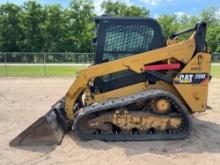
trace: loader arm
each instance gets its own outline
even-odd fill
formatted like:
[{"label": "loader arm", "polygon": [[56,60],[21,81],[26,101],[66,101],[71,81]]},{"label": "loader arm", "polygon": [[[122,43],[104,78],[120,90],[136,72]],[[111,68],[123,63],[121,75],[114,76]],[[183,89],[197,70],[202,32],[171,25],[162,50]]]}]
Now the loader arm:
[{"label": "loader arm", "polygon": [[172,45],[162,48],[142,53],[133,56],[127,57],[113,61],[100,64],[92,66],[89,67],[80,71],[76,79],[69,89],[66,95],[65,108],[66,113],[69,120],[73,120],[74,116],[73,107],[77,99],[81,93],[85,90],[88,85],[90,81],[92,81],[97,77],[105,75],[112,73],[121,71],[129,69],[137,73],[141,73],[145,71],[143,66],[153,63],[161,61],[168,59],[173,58],[185,64],[191,59],[196,49],[195,37],[195,33],[193,33],[193,34],[188,40]]}]

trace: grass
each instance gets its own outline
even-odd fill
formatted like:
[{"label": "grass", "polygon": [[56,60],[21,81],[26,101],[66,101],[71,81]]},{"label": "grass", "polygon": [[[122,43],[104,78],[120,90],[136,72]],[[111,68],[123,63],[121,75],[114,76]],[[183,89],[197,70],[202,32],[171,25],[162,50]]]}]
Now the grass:
[{"label": "grass", "polygon": [[[44,67],[42,66],[7,66],[7,75],[10,77],[24,76],[25,77],[41,77],[45,76]],[[73,76],[82,68],[84,68],[81,66],[46,66],[45,70],[46,72],[46,76],[55,76],[53,77],[60,76]],[[0,76],[5,76],[5,68],[4,66],[0,66]]]},{"label": "grass", "polygon": [[[45,76],[43,64],[41,67],[40,65],[36,66],[30,66],[32,65],[24,66],[13,66],[9,65],[8,67],[7,65],[7,75],[10,77],[17,77],[21,76],[28,77],[41,77]],[[45,71],[46,69],[46,76],[52,77],[61,76],[65,77],[66,76],[74,76],[79,70],[83,68],[83,66],[46,66]],[[212,76],[215,77],[220,77],[220,66],[212,66],[211,71]],[[6,66],[2,65],[0,67],[0,76],[5,76],[5,67]]]},{"label": "grass", "polygon": [[211,69],[211,73],[213,77],[220,77],[220,66],[212,66]]}]

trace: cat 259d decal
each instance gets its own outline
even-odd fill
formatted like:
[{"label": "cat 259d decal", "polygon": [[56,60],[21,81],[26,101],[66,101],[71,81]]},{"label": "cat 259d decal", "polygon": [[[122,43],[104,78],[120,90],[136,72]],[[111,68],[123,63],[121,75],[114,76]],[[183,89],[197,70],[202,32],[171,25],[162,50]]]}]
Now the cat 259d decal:
[{"label": "cat 259d decal", "polygon": [[208,83],[209,78],[209,74],[207,73],[180,73],[178,76],[178,80],[174,82],[177,84],[204,84]]}]

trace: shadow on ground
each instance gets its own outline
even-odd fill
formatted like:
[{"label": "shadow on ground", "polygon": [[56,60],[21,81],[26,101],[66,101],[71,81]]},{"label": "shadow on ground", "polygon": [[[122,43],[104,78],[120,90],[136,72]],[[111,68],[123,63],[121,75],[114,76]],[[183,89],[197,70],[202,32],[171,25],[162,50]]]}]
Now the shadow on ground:
[{"label": "shadow on ground", "polygon": [[210,122],[197,119],[193,119],[193,129],[192,133],[187,139],[172,141],[155,141],[133,142],[103,142],[94,140],[92,141],[86,141],[80,140],[74,133],[67,135],[69,136],[80,146],[84,148],[88,148],[96,150],[106,150],[110,149],[114,147],[118,147],[123,148],[127,155],[134,155],[146,153],[162,154],[183,152],[186,153],[200,153],[204,152],[213,153],[220,153],[220,125],[215,123]]},{"label": "shadow on ground", "polygon": [[[204,152],[213,153],[220,153],[220,125],[215,123],[210,122],[197,119],[193,119],[193,130],[191,135],[187,139],[174,141],[159,141],[129,142],[104,142],[95,140],[89,141],[85,141],[78,138],[75,134],[70,132],[65,136],[68,136],[76,145],[81,147],[85,149],[102,150],[109,150],[116,147],[124,150],[127,155],[135,155],[147,153],[160,154],[166,154],[181,153],[179,152],[186,153],[200,153]],[[24,147],[26,146],[19,147],[19,149],[26,150],[34,152],[39,152],[47,154],[53,151],[57,147],[62,147],[62,143],[60,146],[55,145],[49,146],[32,146]]]}]

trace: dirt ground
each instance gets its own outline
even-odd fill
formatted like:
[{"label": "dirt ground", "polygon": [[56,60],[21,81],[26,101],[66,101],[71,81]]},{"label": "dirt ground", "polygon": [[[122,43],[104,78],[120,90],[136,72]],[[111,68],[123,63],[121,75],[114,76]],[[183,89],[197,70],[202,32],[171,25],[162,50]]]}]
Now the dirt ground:
[{"label": "dirt ground", "polygon": [[18,164],[23,165],[44,164],[48,165],[52,164],[97,165],[117,164],[148,165],[180,165],[184,164],[203,165],[220,164],[220,79],[213,79],[210,85],[208,104],[213,108],[201,114],[196,114],[193,119],[194,126],[193,131],[190,137],[182,141],[132,142],[119,142],[115,143],[111,142],[91,141],[83,141],[77,138],[73,133],[69,133],[64,139],[61,146],[37,147],[32,147],[12,148],[8,146],[9,141],[34,121],[47,112],[52,104],[64,95],[73,79],[28,79],[2,78],[0,81],[0,165],[11,165]]}]

